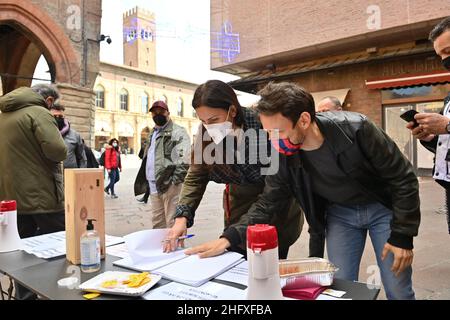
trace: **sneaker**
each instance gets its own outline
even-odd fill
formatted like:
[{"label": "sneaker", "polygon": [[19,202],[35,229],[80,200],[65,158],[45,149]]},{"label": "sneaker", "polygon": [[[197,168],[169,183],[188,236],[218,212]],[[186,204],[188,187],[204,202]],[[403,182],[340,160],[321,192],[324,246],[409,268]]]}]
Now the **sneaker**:
[{"label": "sneaker", "polygon": [[119,197],[117,195],[113,194],[111,196],[112,199],[116,199]]},{"label": "sneaker", "polygon": [[104,190],[107,195],[110,195],[110,193],[108,189],[109,188],[105,188]]},{"label": "sneaker", "polygon": [[142,203],[147,204],[148,201],[144,198],[140,198],[142,199],[137,199],[138,202]]}]

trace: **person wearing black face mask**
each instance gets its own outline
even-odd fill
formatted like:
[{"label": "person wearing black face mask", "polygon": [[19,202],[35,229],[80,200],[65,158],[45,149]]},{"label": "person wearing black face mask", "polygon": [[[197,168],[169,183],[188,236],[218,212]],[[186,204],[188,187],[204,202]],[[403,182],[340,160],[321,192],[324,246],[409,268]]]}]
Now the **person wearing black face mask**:
[{"label": "person wearing black face mask", "polygon": [[[50,107],[60,96],[56,87],[50,84],[38,84],[30,88],[22,87],[12,91],[0,97],[0,130],[3,134],[0,140],[0,200],[13,199],[17,201],[17,227],[21,238],[27,238],[66,230],[65,228],[63,172],[60,163],[67,157],[67,148],[57,128],[53,117],[49,110]],[[37,299],[37,295],[14,280],[15,300],[28,300]]]},{"label": "person wearing black face mask", "polygon": [[57,123],[58,127],[59,130],[61,131],[65,128],[66,124],[64,116],[54,116],[55,119]]},{"label": "person wearing black face mask", "polygon": [[156,125],[160,127],[164,127],[167,123],[168,122],[167,118],[165,114],[156,114],[153,118],[154,121]]},{"label": "person wearing black face mask", "polygon": [[[191,142],[186,130],[182,127],[174,123],[170,118],[170,113],[167,104],[163,101],[156,101],[152,106],[150,110],[155,126],[149,136],[149,140],[143,153],[142,164],[135,182],[135,195],[145,194],[149,193],[152,206],[152,219],[153,229],[172,227],[173,222],[172,218],[174,214],[183,182],[189,166],[186,162],[181,163],[177,161],[179,159],[173,159],[174,153],[178,157],[184,158],[189,152]],[[144,197],[141,201],[145,201]]]},{"label": "person wearing black face mask", "polygon": [[[414,127],[414,123],[408,123],[407,128],[411,130],[414,137],[420,140],[421,144],[430,151],[435,154],[435,164],[433,172],[433,178],[442,186],[446,189],[446,199],[448,231],[450,235],[450,216],[449,212],[450,204],[450,173],[448,170],[448,166],[450,159],[450,92],[444,101],[444,106],[440,113],[418,113],[415,117],[419,126]],[[431,32],[429,38],[432,42],[435,50],[442,60],[442,66],[450,72],[450,16],[438,23]]]},{"label": "person wearing black face mask", "polygon": [[87,168],[87,159],[83,143],[80,134],[73,129],[70,125],[69,121],[65,118],[64,114],[65,108],[57,101],[50,107],[50,111],[54,117],[57,123],[60,132],[63,138],[68,150],[66,159],[63,164],[64,164],[64,168]]}]

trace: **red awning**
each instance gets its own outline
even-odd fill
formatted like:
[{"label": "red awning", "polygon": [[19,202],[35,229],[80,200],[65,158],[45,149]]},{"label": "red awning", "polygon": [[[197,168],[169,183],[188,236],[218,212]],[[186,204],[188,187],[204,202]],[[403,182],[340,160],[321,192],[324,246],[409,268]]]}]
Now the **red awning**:
[{"label": "red awning", "polygon": [[404,87],[422,85],[428,85],[440,83],[446,83],[450,82],[450,72],[443,71],[439,72],[422,74],[411,75],[394,78],[390,78],[366,80],[366,84],[367,88],[372,89],[382,89]]}]

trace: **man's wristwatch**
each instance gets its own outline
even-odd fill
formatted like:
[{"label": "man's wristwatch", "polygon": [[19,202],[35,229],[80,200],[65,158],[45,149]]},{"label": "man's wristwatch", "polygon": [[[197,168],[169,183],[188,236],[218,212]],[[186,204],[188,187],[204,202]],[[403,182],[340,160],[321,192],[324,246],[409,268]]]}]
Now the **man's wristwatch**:
[{"label": "man's wristwatch", "polygon": [[446,126],[447,135],[448,134],[450,134],[450,120],[449,122]]}]

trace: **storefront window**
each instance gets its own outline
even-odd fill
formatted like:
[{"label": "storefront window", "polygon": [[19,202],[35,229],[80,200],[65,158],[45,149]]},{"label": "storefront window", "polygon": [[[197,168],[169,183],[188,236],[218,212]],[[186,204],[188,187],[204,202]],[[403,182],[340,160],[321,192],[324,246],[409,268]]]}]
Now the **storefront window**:
[{"label": "storefront window", "polygon": [[394,140],[401,151],[411,162],[420,174],[428,174],[433,167],[434,154],[425,149],[417,140],[413,138],[411,132],[406,127],[406,122],[400,118],[400,115],[405,112],[412,109],[422,113],[439,113],[444,105],[442,101],[437,102],[411,103],[412,104],[385,106],[384,109],[384,128],[387,134]]},{"label": "storefront window", "polygon": [[405,105],[403,106],[397,106],[387,107],[384,109],[385,129],[386,133],[395,141],[400,150],[405,156],[409,160],[413,163],[413,142],[412,137],[410,131],[406,127],[406,123],[400,117],[401,114],[409,110],[414,109],[414,105]]},{"label": "storefront window", "polygon": [[[434,154],[430,152],[419,143],[418,142],[417,155],[417,164],[418,168],[422,168],[433,169],[433,164]],[[439,113],[443,106],[443,102],[431,102],[427,103],[421,103],[416,105],[416,111],[423,113]]]},{"label": "storefront window", "polygon": [[422,113],[424,112],[439,113],[443,106],[443,101],[450,91],[450,84],[437,84],[435,85],[388,89],[382,90],[382,98],[384,110],[384,128],[387,133],[396,143],[405,156],[409,159],[416,169],[419,175],[427,175],[431,172],[433,165],[434,154],[425,149],[417,140],[413,138],[411,132],[406,128],[406,124],[399,116],[404,112],[412,109]]}]

